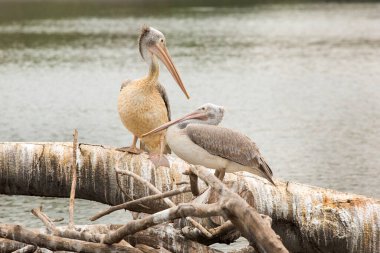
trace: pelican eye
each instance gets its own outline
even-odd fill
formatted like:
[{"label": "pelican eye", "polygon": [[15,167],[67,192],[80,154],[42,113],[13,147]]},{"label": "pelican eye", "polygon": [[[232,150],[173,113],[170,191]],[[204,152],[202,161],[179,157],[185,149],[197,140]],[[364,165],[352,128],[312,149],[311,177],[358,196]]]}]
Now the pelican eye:
[{"label": "pelican eye", "polygon": [[163,43],[164,41],[163,37],[162,39],[161,37],[160,42]]}]

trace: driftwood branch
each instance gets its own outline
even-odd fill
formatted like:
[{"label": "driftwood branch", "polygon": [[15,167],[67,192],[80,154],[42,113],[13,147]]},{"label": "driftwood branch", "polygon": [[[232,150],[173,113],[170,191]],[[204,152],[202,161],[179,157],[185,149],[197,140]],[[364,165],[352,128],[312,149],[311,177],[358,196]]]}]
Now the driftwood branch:
[{"label": "driftwood branch", "polygon": [[28,244],[37,245],[41,247],[49,249],[55,251],[63,251],[86,252],[90,253],[97,252],[112,253],[121,252],[142,253],[135,248],[118,245],[107,245],[99,243],[95,243],[78,240],[63,238],[62,237],[46,235],[41,233],[37,233],[18,225],[4,224],[6,225],[0,225],[0,237],[21,242]]},{"label": "driftwood branch", "polygon": [[[76,230],[72,229],[73,228],[69,226],[66,228],[62,229],[58,229],[48,216],[44,213],[42,211],[41,206],[40,208],[36,208],[32,209],[32,213],[42,221],[46,227],[49,233],[56,236],[60,236],[60,237],[73,239],[86,241],[89,242],[99,242],[103,240],[104,236],[102,233],[90,233],[86,231],[82,231],[80,232]],[[108,232],[108,228],[106,231]]]},{"label": "driftwood branch", "polygon": [[26,244],[21,242],[20,242],[3,238],[0,238],[0,252],[8,253],[16,251],[29,245]]},{"label": "driftwood branch", "polygon": [[78,170],[77,161],[78,139],[78,133],[77,129],[74,130],[73,139],[73,146],[72,151],[73,149],[72,164],[71,168],[72,172],[72,181],[70,193],[69,213],[69,228],[74,228],[74,212],[75,198],[75,194],[77,179],[77,168]]},{"label": "driftwood branch", "polygon": [[139,220],[134,220],[129,222],[124,226],[113,232],[112,232],[104,238],[103,243],[112,244],[118,242],[128,235],[133,234],[140,231],[153,226],[169,221],[179,218],[185,218],[189,216],[202,217],[206,217],[219,215],[220,211],[220,205],[216,204],[206,204],[202,205],[192,204],[180,204],[179,206],[175,206],[169,209],[162,211]]},{"label": "driftwood branch", "polygon": [[208,183],[215,191],[219,193],[220,201],[222,203],[221,207],[223,211],[222,215],[229,219],[232,223],[252,245],[256,245],[260,252],[274,252],[283,253],[288,252],[279,238],[269,225],[261,216],[257,211],[238,195],[230,190],[208,170],[198,166],[191,166],[191,171],[200,178]]},{"label": "driftwood branch", "polygon": [[59,232],[55,225],[47,215],[42,212],[42,207],[38,207],[40,208],[35,208],[31,211],[33,215],[34,215],[41,220],[48,230],[51,233],[56,235],[60,233]]},{"label": "driftwood branch", "polygon": [[37,247],[33,245],[28,245],[15,251],[12,253],[30,253],[35,252],[35,251]]},{"label": "driftwood branch", "polygon": [[[230,191],[211,173],[204,168],[192,166],[191,169],[192,173],[205,181],[219,193],[220,201],[213,204],[182,204],[175,206],[169,202],[168,203],[172,208],[154,214],[142,219],[129,222],[124,226],[106,236],[102,242],[109,244],[118,242],[129,235],[145,229],[149,227],[179,218],[186,218],[190,216],[199,217],[204,217],[217,216],[221,215],[227,217],[242,233],[252,244],[257,246],[260,252],[288,252],[278,237],[265,220],[237,194]],[[130,175],[147,185],[154,192],[158,191],[146,181],[133,173],[129,171],[125,171],[117,170],[118,173]]]},{"label": "driftwood branch", "polygon": [[[155,186],[148,181],[131,171],[127,170],[114,169],[117,173],[126,175],[134,177],[137,181],[141,182],[142,184],[146,186],[153,192],[157,194],[162,194]],[[190,223],[201,231],[206,237],[210,238],[213,236],[212,235],[209,231],[196,221],[194,220],[190,217],[186,217],[186,218]],[[177,205],[169,199],[167,198],[162,199],[164,200],[167,205],[171,207],[175,207]]]},{"label": "driftwood branch", "polygon": [[90,218],[91,221],[94,221],[98,219],[115,211],[122,209],[128,209],[131,207],[135,207],[136,205],[148,202],[157,200],[158,199],[166,198],[187,192],[190,192],[191,190],[189,186],[186,186],[166,192],[159,194],[151,195],[144,197],[118,205],[114,206],[102,211]]},{"label": "driftwood branch", "polygon": [[201,252],[204,253],[221,253],[223,252],[193,241],[185,237],[176,229],[175,229],[171,223],[166,224],[155,226],[128,236],[124,239],[134,246],[138,244],[145,244],[150,246],[154,248],[165,248],[171,252],[184,253],[182,252],[197,253]]},{"label": "driftwood branch", "polygon": [[[272,227],[281,237],[284,244],[292,252],[364,252],[372,253],[379,252],[380,238],[380,204],[379,200],[358,195],[338,192],[333,190],[309,186],[291,182],[276,180],[277,187],[270,186],[266,181],[247,173],[239,173],[235,175],[227,173],[224,181],[230,190],[241,196],[246,202],[260,213],[270,216],[273,220]],[[177,188],[176,183],[189,182],[189,178],[181,173],[189,169],[189,165],[179,159],[168,156],[171,167],[155,169],[145,154],[139,155],[131,155],[119,152],[114,149],[96,145],[78,144],[78,178],[76,190],[76,197],[113,205],[124,204],[127,200],[117,184],[114,169],[118,164],[121,170],[129,170],[149,181],[161,192],[166,192]],[[34,195],[54,197],[69,197],[71,182],[70,168],[72,164],[72,143],[0,143],[0,194],[15,194]],[[145,187],[133,180],[122,180],[123,188],[132,196],[139,198],[145,197],[150,194]],[[139,206],[134,207],[134,211],[139,212],[154,213],[167,208],[167,204],[160,199],[151,203],[144,203],[149,209]],[[185,193],[171,198],[174,204],[192,201],[191,193]],[[217,194],[210,194],[203,203],[215,203]]]}]

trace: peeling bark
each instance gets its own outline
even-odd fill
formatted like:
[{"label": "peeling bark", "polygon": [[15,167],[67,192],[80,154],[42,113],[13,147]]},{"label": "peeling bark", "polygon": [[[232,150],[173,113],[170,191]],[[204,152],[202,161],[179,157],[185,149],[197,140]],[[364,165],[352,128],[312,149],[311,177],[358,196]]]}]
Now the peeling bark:
[{"label": "peeling bark", "polygon": [[[278,187],[274,187],[258,177],[247,173],[227,174],[224,181],[231,189],[242,197],[260,213],[268,215],[273,219],[273,228],[281,237],[286,247],[292,252],[346,252],[371,253],[380,252],[380,204],[379,200],[296,183],[275,180]],[[5,194],[31,195],[57,197],[69,197],[71,182],[70,167],[71,169],[72,143],[0,143],[0,193]],[[161,191],[165,192],[177,188],[176,183],[190,180],[181,173],[189,169],[189,165],[180,159],[169,156],[171,168],[162,168],[154,169],[146,154],[138,155],[131,155],[101,146],[94,145],[80,144],[78,157],[78,179],[75,197],[115,205],[123,203],[127,200],[117,185],[114,168],[128,169],[148,180]],[[122,183],[124,189],[131,198],[140,198],[154,193],[130,177],[125,177]],[[167,208],[166,204],[162,200],[149,203],[144,203],[149,209],[139,206],[133,211],[151,213]],[[174,203],[189,202],[192,196],[189,192],[172,198]],[[209,203],[216,202],[214,193],[210,193],[204,202]]]}]

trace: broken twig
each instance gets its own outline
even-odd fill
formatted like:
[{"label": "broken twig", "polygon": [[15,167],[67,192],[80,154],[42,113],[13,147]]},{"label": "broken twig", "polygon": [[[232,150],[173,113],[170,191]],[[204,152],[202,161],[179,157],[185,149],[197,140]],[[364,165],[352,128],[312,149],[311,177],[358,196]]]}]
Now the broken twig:
[{"label": "broken twig", "polygon": [[150,201],[155,201],[153,200],[161,199],[177,195],[182,193],[189,192],[190,192],[190,188],[189,186],[186,186],[166,192],[159,194],[152,195],[148,196],[128,202],[119,205],[113,206],[107,209],[100,212],[94,216],[89,219],[92,221],[94,221],[98,219],[115,211],[122,209],[127,209],[131,206],[135,206],[135,205]]},{"label": "broken twig", "polygon": [[59,232],[56,227],[55,225],[47,215],[42,212],[42,207],[40,206],[39,208],[35,208],[31,210],[32,214],[39,218],[44,224],[47,228],[50,233],[57,235]]}]

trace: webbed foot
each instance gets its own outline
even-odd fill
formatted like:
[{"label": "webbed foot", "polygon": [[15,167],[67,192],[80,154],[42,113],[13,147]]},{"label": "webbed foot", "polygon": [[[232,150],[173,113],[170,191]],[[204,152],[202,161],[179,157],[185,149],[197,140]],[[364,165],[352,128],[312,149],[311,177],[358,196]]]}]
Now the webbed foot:
[{"label": "webbed foot", "polygon": [[169,169],[170,165],[169,162],[165,155],[155,154],[157,153],[151,153],[150,155],[149,153],[149,158],[155,166],[157,168],[161,166],[168,167]]}]

